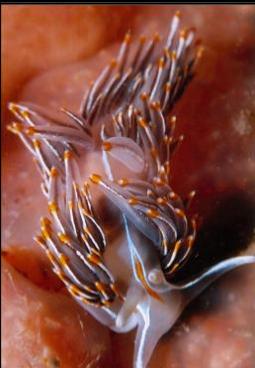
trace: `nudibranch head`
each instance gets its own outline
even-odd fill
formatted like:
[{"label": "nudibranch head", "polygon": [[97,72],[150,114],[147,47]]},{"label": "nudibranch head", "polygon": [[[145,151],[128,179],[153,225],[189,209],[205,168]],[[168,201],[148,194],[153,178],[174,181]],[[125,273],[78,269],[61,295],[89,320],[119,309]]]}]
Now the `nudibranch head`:
[{"label": "nudibranch head", "polygon": [[[134,367],[141,368],[147,365],[154,348],[161,336],[171,328],[187,304],[191,300],[218,276],[230,269],[240,265],[254,262],[255,257],[238,257],[221,262],[187,283],[181,285],[172,282],[175,276],[192,254],[196,232],[196,220],[187,216],[186,208],[194,195],[192,191],[187,200],[182,200],[170,186],[170,168],[172,156],[183,136],[174,139],[175,116],[171,116],[171,109],[181,96],[193,76],[197,62],[203,49],[194,41],[194,30],[180,30],[180,17],[178,12],[173,18],[165,45],[161,45],[158,35],[147,41],[142,37],[135,47],[131,47],[131,33],[126,35],[116,59],[110,62],[89,89],[83,100],[78,114],[61,108],[66,120],[57,119],[41,108],[30,104],[9,104],[10,109],[18,121],[11,124],[8,128],[19,136],[32,155],[42,177],[42,190],[48,202],[49,218],[41,218],[41,234],[34,238],[44,249],[56,273],[74,298],[99,321],[116,332],[126,332],[138,326],[135,348]],[[107,228],[100,216],[100,201],[95,205],[95,190],[107,201],[107,205],[115,211],[111,214],[118,225],[114,239],[109,240],[109,233],[115,230]],[[82,168],[83,156],[95,153],[104,170],[98,173],[97,168],[85,178]]]}]

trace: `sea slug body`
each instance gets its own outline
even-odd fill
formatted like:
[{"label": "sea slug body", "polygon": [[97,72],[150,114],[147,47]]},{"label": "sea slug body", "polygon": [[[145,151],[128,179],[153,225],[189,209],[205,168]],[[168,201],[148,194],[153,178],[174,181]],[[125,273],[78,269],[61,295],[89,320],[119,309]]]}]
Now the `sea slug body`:
[{"label": "sea slug body", "polygon": [[[230,258],[215,265],[193,279],[183,284],[175,284],[172,279],[193,254],[196,231],[195,218],[187,218],[186,209],[195,192],[191,192],[187,200],[183,200],[170,186],[170,171],[172,156],[183,136],[174,139],[176,117],[171,115],[171,110],[193,78],[195,69],[203,49],[195,39],[194,29],[180,29],[180,14],[176,13],[172,20],[168,36],[163,47],[157,34],[147,41],[143,35],[137,44],[131,47],[131,34],[127,33],[120,48],[118,56],[107,65],[85,95],[79,112],[75,113],[62,108],[62,113],[69,119],[69,123],[55,119],[48,111],[28,103],[10,103],[9,107],[18,121],[9,125],[9,130],[18,135],[32,155],[42,177],[42,190],[48,202],[49,218],[41,218],[41,233],[35,239],[44,249],[56,273],[74,298],[99,321],[114,331],[122,333],[137,328],[134,358],[134,368],[145,368],[158,341],[174,324],[188,303],[220,275],[238,266],[255,262],[255,256],[246,256]],[[94,191],[99,191],[118,217],[119,227],[114,248],[108,236],[109,231],[101,219],[94,203]],[[88,180],[84,181],[81,167],[82,157],[89,152],[97,152],[104,167],[104,173],[92,172]]]}]

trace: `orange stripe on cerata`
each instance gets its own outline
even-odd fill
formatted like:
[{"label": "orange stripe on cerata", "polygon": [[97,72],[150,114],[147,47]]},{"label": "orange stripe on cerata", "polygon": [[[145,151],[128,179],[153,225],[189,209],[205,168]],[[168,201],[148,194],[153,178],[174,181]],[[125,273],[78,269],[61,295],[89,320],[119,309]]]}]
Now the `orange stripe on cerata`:
[{"label": "orange stripe on cerata", "polygon": [[100,183],[102,179],[101,176],[96,174],[92,174],[91,176],[90,174],[90,179],[94,184],[98,184]]},{"label": "orange stripe on cerata", "polygon": [[104,141],[102,144],[102,149],[105,151],[110,151],[112,148],[112,144],[110,142]]},{"label": "orange stripe on cerata", "polygon": [[153,297],[155,299],[159,301],[162,301],[161,297],[152,289],[151,289],[146,280],[141,263],[137,258],[135,261],[135,267],[137,275],[139,279],[149,295]]}]

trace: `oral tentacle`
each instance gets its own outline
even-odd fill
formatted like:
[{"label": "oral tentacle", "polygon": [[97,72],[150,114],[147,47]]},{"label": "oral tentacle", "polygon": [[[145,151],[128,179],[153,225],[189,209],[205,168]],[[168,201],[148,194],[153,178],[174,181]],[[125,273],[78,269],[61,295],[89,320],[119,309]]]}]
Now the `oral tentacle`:
[{"label": "oral tentacle", "polygon": [[193,280],[183,285],[177,286],[177,289],[182,290],[185,295],[186,303],[187,303],[194,299],[205,289],[211,284],[223,275],[228,272],[242,266],[253,264],[255,264],[255,256],[251,255],[246,256],[238,256],[224,260],[211,267]]}]

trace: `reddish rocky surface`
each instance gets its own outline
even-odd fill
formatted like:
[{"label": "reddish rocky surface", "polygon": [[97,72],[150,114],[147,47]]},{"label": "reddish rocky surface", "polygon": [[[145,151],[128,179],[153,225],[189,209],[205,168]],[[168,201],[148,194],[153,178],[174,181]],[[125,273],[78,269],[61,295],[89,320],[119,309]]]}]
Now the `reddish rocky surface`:
[{"label": "reddish rocky surface", "polygon": [[116,39],[126,31],[126,27],[136,10],[134,7],[126,6],[92,6],[38,5],[34,6],[26,5],[2,5],[2,52],[3,62],[2,69],[3,75],[1,108],[3,109],[7,101],[16,97],[19,93],[21,87],[30,79],[40,73],[44,72],[50,68],[83,59],[93,54],[108,43]]},{"label": "reddish rocky surface", "polygon": [[111,366],[111,344],[109,332],[86,313],[67,296],[62,294],[43,290],[39,288],[22,276],[9,265],[5,261],[2,265],[2,281],[4,306],[2,318],[4,323],[2,334],[2,347],[3,351],[2,362],[2,367],[19,367],[54,368],[59,367],[63,368],[76,367],[99,367]]}]

